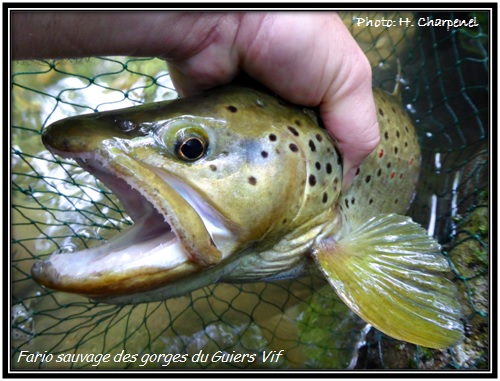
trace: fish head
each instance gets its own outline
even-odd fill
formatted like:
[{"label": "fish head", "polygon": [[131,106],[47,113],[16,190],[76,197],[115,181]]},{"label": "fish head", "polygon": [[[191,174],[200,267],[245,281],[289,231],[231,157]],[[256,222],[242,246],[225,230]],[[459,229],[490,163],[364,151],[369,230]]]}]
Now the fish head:
[{"label": "fish head", "polygon": [[86,295],[98,299],[110,296],[143,293],[215,266],[222,266],[231,257],[249,247],[268,247],[293,228],[292,222],[303,204],[304,190],[307,186],[307,163],[296,147],[285,138],[291,133],[285,126],[292,121],[299,124],[311,124],[311,116],[281,105],[277,98],[247,89],[223,88],[199,96],[119,110],[72,117],[54,123],[43,132],[43,142],[50,151],[60,156],[73,159],[107,186],[120,200],[135,224],[103,245],[73,253],[53,254],[32,267],[33,278],[48,288]]}]

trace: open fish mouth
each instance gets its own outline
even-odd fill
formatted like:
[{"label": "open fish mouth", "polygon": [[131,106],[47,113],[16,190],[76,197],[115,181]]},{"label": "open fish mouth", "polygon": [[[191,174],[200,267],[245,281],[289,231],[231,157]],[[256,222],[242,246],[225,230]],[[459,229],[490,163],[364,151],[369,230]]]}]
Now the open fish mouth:
[{"label": "open fish mouth", "polygon": [[51,151],[65,158],[72,158],[82,167],[104,183],[119,199],[134,223],[107,242],[96,247],[72,253],[56,253],[35,263],[32,268],[32,276],[37,282],[50,289],[75,293],[98,299],[146,292],[159,288],[176,280],[201,271],[220,262],[223,258],[213,239],[220,242],[228,235],[216,211],[185,183],[163,170],[143,165],[125,154],[117,155],[116,149],[111,153],[105,150],[75,154],[61,151],[50,147]]}]

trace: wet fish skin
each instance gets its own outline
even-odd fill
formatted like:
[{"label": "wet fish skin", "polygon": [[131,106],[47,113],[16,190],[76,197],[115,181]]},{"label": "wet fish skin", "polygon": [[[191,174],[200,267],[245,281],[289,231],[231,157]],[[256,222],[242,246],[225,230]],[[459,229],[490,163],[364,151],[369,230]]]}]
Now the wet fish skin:
[{"label": "wet fish skin", "polygon": [[120,199],[134,222],[133,228],[103,246],[71,254],[55,254],[35,264],[32,270],[33,278],[47,287],[81,294],[112,303],[138,303],[174,297],[215,282],[265,281],[298,276],[311,265],[317,265],[345,303],[362,318],[393,337],[432,347],[442,348],[460,342],[463,332],[454,286],[444,275],[449,269],[437,243],[409,218],[401,216],[407,209],[414,195],[421,159],[418,141],[411,120],[395,97],[374,89],[381,133],[381,144],[362,164],[349,190],[342,192],[342,157],[337,145],[319,125],[316,115],[311,110],[289,104],[272,95],[252,89],[228,86],[195,97],[66,119],[48,127],[42,138],[48,150],[67,158],[72,158],[106,184]]}]

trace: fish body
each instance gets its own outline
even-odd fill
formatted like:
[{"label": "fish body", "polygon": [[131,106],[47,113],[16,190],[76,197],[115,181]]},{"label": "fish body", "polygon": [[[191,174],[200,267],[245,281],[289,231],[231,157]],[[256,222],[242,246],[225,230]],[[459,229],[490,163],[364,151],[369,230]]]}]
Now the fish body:
[{"label": "fish body", "polygon": [[216,89],[199,96],[120,110],[73,117],[54,123],[45,130],[42,142],[54,154],[73,159],[107,185],[121,200],[135,225],[103,245],[72,254],[55,254],[35,264],[32,269],[33,278],[46,287],[80,294],[111,303],[139,303],[175,297],[215,282],[266,281],[298,276],[311,266],[318,266],[341,298],[353,311],[381,330],[397,338],[432,347],[447,347],[461,340],[463,331],[453,284],[446,279],[447,263],[439,253],[439,246],[421,227],[402,215],[411,203],[418,178],[421,156],[416,135],[410,119],[395,97],[374,89],[381,133],[380,145],[361,166],[349,190],[342,192],[342,157],[336,143],[319,124],[314,111],[289,104],[270,94],[247,88],[229,86]]}]

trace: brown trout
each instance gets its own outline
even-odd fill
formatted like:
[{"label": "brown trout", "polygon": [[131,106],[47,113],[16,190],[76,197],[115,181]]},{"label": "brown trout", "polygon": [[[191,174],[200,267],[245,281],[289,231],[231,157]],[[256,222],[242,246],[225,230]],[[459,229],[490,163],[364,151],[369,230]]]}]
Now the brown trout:
[{"label": "brown trout", "polygon": [[436,241],[408,217],[403,216],[413,197],[418,177],[421,157],[417,138],[410,119],[394,97],[379,90],[374,90],[381,132],[381,143],[361,166],[349,191],[342,193],[342,158],[336,144],[319,124],[314,111],[289,104],[271,95],[253,89],[229,86],[216,89],[199,96],[120,110],[73,117],[54,123],[44,131],[43,142],[51,152],[72,159],[108,186],[119,198],[135,224],[101,246],[69,254],[57,253],[35,263],[32,269],[33,278],[47,288],[80,294],[108,303],[137,303],[161,300],[180,295],[216,282],[268,281],[299,276],[312,267],[317,265],[343,301],[359,316],[380,330],[395,338],[434,348],[445,348],[458,343],[463,335],[461,312],[453,283],[445,277],[449,267]]}]

